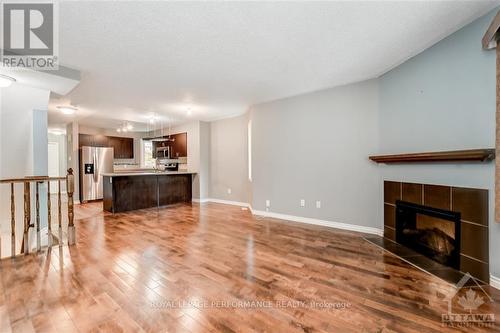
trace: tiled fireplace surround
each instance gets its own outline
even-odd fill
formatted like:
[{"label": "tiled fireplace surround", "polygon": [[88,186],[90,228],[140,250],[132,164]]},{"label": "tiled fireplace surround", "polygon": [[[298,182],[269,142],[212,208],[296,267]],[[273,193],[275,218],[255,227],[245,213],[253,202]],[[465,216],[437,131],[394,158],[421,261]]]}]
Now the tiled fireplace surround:
[{"label": "tiled fireplace surround", "polygon": [[384,237],[396,242],[396,201],[400,200],[417,204],[461,213],[461,232],[460,271],[464,273],[468,272],[473,276],[489,284],[489,268],[488,191],[489,190],[425,184],[384,181]]}]

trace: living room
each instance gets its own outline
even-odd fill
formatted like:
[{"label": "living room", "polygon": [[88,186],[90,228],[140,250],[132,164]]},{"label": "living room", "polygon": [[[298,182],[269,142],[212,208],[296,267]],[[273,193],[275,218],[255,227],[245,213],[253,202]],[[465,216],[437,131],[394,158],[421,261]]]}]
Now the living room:
[{"label": "living room", "polygon": [[[53,8],[59,65],[57,69],[0,67],[0,92],[0,331],[133,331],[212,332],[479,331],[498,330],[500,291],[500,210],[497,151],[500,51],[496,48],[500,24],[499,1],[241,2],[58,2]],[[24,56],[2,53],[3,58]]]}]

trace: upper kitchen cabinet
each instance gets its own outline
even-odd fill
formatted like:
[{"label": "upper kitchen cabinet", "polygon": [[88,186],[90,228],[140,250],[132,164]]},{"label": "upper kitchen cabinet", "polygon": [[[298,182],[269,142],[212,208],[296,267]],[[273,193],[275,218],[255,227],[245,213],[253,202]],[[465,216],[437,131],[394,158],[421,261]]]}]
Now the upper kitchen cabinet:
[{"label": "upper kitchen cabinet", "polygon": [[107,137],[103,135],[97,135],[79,134],[79,147],[85,146],[96,147],[107,147],[108,145],[108,137]]},{"label": "upper kitchen cabinet", "polygon": [[[153,142],[153,158],[156,158],[156,152],[157,148],[162,147],[170,147],[170,157],[174,159],[181,157],[187,157],[187,133],[179,133],[177,134],[173,134],[170,136],[172,140],[170,141],[163,141]],[[167,138],[167,136],[164,137]]]},{"label": "upper kitchen cabinet", "polygon": [[108,141],[109,141],[108,137],[104,135],[94,135],[93,138],[93,142],[94,142],[93,146],[98,147],[108,147],[109,145]]},{"label": "upper kitchen cabinet", "polygon": [[174,135],[175,139],[176,140],[172,143],[171,150],[172,150],[171,155],[172,158],[185,157],[187,157],[187,133],[181,133]]},{"label": "upper kitchen cabinet", "polygon": [[85,146],[96,147],[110,147],[114,148],[114,158],[119,159],[134,159],[134,138],[118,137],[112,137],[103,135],[99,135],[79,134],[79,147]]},{"label": "upper kitchen cabinet", "polygon": [[113,137],[109,137],[109,146],[114,148],[114,158],[119,159],[130,159],[134,158],[134,138]]},{"label": "upper kitchen cabinet", "polygon": [[79,147],[85,146],[96,147],[107,147],[108,145],[108,137],[107,137],[103,135],[97,135],[79,134]]},{"label": "upper kitchen cabinet", "polygon": [[86,146],[93,146],[92,142],[93,138],[93,136],[92,135],[84,134],[79,134],[79,147]]}]

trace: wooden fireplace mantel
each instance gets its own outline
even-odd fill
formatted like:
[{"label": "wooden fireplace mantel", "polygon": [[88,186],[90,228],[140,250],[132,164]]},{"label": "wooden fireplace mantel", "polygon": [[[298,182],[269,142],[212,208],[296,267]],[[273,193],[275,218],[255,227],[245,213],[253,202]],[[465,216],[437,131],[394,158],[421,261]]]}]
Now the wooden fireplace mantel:
[{"label": "wooden fireplace mantel", "polygon": [[401,163],[424,162],[465,162],[469,161],[484,162],[495,159],[495,149],[491,148],[492,149],[477,149],[465,150],[449,151],[433,152],[413,153],[401,154],[387,155],[369,156],[369,159],[377,163]]}]

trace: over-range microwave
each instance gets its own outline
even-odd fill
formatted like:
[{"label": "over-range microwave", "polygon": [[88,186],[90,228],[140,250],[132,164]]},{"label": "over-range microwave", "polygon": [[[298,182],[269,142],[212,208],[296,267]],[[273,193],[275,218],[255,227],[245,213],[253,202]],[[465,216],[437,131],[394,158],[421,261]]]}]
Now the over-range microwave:
[{"label": "over-range microwave", "polygon": [[170,159],[170,147],[168,146],[164,147],[157,147],[156,150],[156,158],[169,159]]}]

